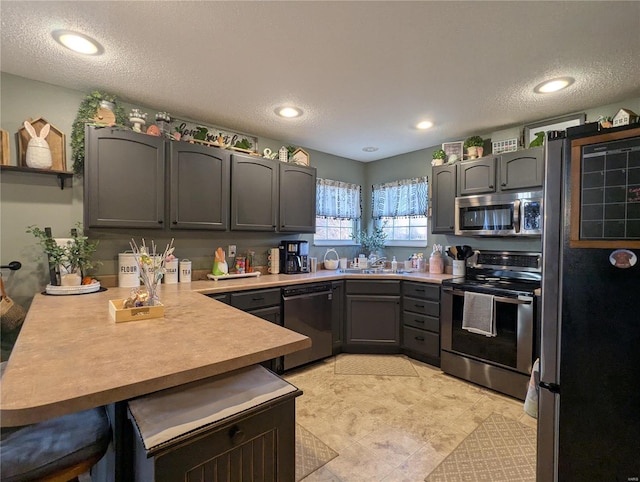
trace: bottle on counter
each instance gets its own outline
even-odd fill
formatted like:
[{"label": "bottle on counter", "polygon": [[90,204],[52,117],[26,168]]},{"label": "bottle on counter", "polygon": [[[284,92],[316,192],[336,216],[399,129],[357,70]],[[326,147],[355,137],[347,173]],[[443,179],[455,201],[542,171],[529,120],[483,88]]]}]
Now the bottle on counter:
[{"label": "bottle on counter", "polygon": [[442,254],[440,250],[435,247],[438,245],[434,245],[434,249],[429,259],[429,273],[434,274],[442,274],[444,271],[444,261],[442,257]]},{"label": "bottle on counter", "polygon": [[391,262],[391,269],[393,273],[397,272],[398,266],[397,266],[398,264],[395,256],[393,256],[393,258]]}]

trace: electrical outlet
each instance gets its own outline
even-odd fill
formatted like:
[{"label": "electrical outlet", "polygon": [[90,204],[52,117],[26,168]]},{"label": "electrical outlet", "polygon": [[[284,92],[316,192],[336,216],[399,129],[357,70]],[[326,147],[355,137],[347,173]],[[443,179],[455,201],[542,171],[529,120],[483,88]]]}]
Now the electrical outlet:
[{"label": "electrical outlet", "polygon": [[228,256],[231,257],[235,257],[236,255],[236,245],[229,245],[228,248]]}]

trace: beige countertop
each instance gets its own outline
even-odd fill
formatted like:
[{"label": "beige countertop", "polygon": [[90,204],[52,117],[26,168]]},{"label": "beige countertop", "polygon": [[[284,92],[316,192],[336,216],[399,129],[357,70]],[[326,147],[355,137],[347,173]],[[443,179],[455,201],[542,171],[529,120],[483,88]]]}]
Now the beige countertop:
[{"label": "beige countertop", "polygon": [[452,274],[432,274],[424,272],[419,272],[396,274],[389,273],[381,274],[364,274],[342,273],[335,270],[319,270],[315,273],[303,274],[291,274],[263,275],[252,278],[221,279],[217,281],[209,280],[194,281],[189,284],[184,284],[184,289],[188,289],[205,294],[209,294],[284,286],[322,281],[328,281],[348,279],[381,280],[399,280],[423,282],[439,284],[444,280],[453,278]]},{"label": "beige countertop", "polygon": [[123,400],[227,372],[309,347],[311,343],[309,338],[191,291],[188,285],[169,285],[161,287],[160,296],[165,308],[165,318],[116,323],[109,317],[108,300],[125,298],[130,290],[126,288],[111,288],[106,291],[78,296],[50,296],[39,294],[35,296],[19,337],[1,378],[0,419],[2,426],[13,426],[31,423],[82,410]]},{"label": "beige countertop", "polygon": [[130,288],[112,288],[98,293],[74,296],[50,296],[39,294],[35,296],[21,332],[1,379],[0,422],[3,427],[38,422],[49,418],[127,399],[234,370],[309,347],[312,342],[306,337],[201,295],[343,279],[404,280],[441,284],[442,280],[452,278],[450,274],[436,275],[425,273],[381,274],[344,274],[330,269],[310,274],[286,275],[262,275],[258,277],[200,281],[161,286],[159,295],[165,307],[165,318],[119,323],[112,322],[108,310],[108,300],[126,298]]}]

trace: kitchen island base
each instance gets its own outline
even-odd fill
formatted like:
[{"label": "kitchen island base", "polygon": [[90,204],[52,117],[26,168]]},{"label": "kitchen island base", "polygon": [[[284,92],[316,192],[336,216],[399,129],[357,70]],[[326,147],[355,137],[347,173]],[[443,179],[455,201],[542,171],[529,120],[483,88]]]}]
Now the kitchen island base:
[{"label": "kitchen island base", "polygon": [[262,367],[254,366],[202,383],[193,384],[182,391],[177,390],[168,396],[163,392],[129,402],[129,417],[134,427],[133,468],[134,482],[203,481],[295,481],[295,400],[302,392]]}]

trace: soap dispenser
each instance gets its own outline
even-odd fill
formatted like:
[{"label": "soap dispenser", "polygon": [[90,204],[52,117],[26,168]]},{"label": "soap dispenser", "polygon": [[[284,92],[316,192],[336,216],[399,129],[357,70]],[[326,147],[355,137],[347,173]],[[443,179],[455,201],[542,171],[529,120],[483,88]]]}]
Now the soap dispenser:
[{"label": "soap dispenser", "polygon": [[397,261],[395,256],[394,256],[391,262],[391,269],[393,273],[397,272]]}]

